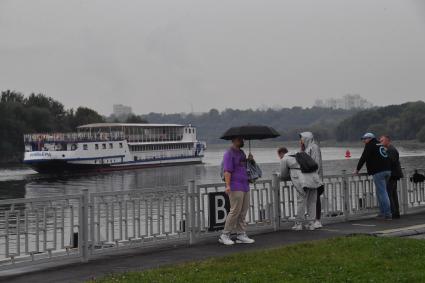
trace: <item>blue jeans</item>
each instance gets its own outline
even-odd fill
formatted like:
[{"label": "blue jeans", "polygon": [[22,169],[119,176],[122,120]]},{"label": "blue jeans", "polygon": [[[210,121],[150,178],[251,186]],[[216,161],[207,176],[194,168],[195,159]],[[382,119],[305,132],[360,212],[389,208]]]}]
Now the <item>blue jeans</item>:
[{"label": "blue jeans", "polygon": [[375,184],[378,201],[381,215],[387,217],[392,217],[391,212],[390,203],[388,195],[386,188],[387,187],[387,183],[391,175],[391,171],[382,171],[384,172],[380,172],[373,175],[373,179]]}]

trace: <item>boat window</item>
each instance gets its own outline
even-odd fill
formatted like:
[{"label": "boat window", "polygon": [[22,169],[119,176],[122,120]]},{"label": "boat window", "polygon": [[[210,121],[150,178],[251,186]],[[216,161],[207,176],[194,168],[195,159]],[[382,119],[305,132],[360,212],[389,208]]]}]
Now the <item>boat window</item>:
[{"label": "boat window", "polygon": [[119,143],[119,147],[122,148],[123,148],[123,144],[121,143]]},{"label": "boat window", "polygon": [[113,149],[113,143],[109,143],[109,148],[112,149]]},{"label": "boat window", "polygon": [[106,144],[102,144],[102,148],[105,149],[106,149]]},{"label": "boat window", "polygon": [[71,147],[71,151],[75,151],[77,149],[77,145],[76,144],[72,144]]},{"label": "boat window", "polygon": [[134,156],[134,161],[137,161],[138,159],[138,157],[136,156]]},{"label": "boat window", "polygon": [[98,150],[99,148],[99,144],[95,144],[95,150]]},{"label": "boat window", "polygon": [[88,150],[88,145],[87,144],[83,144],[83,150]]}]

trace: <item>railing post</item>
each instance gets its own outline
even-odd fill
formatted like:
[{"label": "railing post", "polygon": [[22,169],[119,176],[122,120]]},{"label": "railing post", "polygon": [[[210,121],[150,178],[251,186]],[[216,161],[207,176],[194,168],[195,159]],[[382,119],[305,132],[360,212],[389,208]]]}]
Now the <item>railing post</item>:
[{"label": "railing post", "polygon": [[408,213],[408,205],[409,201],[408,196],[408,177],[405,169],[403,167],[403,177],[401,180],[401,202],[402,214],[404,215]]},{"label": "railing post", "polygon": [[350,202],[349,187],[348,178],[346,170],[342,170],[342,180],[343,198],[343,211],[345,220],[348,221],[350,212]]},{"label": "railing post", "polygon": [[279,176],[277,173],[273,173],[272,178],[271,192],[272,212],[273,213],[272,218],[273,225],[274,231],[278,231],[280,227],[280,202],[279,195],[280,181]]},{"label": "railing post", "polygon": [[188,185],[188,223],[189,241],[189,245],[192,245],[196,243],[196,229],[195,225],[196,219],[196,214],[195,201],[196,195],[195,197],[196,192],[196,188],[195,181],[191,180]]},{"label": "railing post", "polygon": [[[88,200],[88,205],[89,213],[88,211],[89,222],[87,226],[88,227],[90,227],[89,232],[89,241],[88,239],[89,245],[89,256],[91,256],[93,254],[96,241],[95,240],[95,198],[92,196],[91,196],[87,198]],[[97,236],[100,237],[100,235]]]},{"label": "railing post", "polygon": [[83,189],[82,191],[82,195],[80,207],[79,224],[79,241],[78,239],[79,250],[82,262],[87,262],[89,257],[88,246],[88,237],[89,227],[88,223],[89,223],[88,219],[89,215],[88,210],[89,210],[88,205],[89,194],[88,193],[88,189]]}]

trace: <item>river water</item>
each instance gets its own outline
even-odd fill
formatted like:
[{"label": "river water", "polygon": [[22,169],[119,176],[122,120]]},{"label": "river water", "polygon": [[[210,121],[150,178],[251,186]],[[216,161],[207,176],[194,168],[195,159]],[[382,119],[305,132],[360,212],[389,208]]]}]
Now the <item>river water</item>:
[{"label": "river water", "polygon": [[[47,196],[54,196],[79,193],[82,189],[87,188],[91,192],[116,191],[135,189],[141,190],[150,188],[180,186],[186,185],[192,179],[199,183],[220,182],[220,164],[226,146],[207,149],[203,164],[146,169],[138,169],[105,173],[77,174],[64,176],[39,174],[23,165],[4,166],[0,168],[0,199],[21,198],[29,198]],[[324,174],[338,174],[344,169],[352,173],[363,148],[350,148],[352,158],[346,160],[345,155],[346,148],[330,147],[323,147],[322,152],[324,163]],[[270,178],[273,172],[277,171],[279,167],[275,148],[270,147],[252,148],[252,152],[257,162],[261,164],[264,178]],[[409,173],[416,168],[425,168],[425,149],[411,149],[399,148],[402,165]]]}]

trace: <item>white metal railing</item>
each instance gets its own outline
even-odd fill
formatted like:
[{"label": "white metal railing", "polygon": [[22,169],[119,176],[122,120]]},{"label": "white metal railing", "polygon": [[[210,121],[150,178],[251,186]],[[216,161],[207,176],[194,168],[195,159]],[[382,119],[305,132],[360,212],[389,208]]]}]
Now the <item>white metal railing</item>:
[{"label": "white metal railing", "polygon": [[124,140],[126,137],[123,132],[119,131],[115,131],[109,132],[81,132],[59,133],[42,133],[24,134],[24,141],[26,144],[33,143],[37,143],[72,142],[95,141],[105,141]]},{"label": "white metal railing", "polygon": [[[183,243],[193,244],[200,240],[217,235],[218,231],[211,229],[209,194],[224,192],[224,183],[204,184],[197,184],[192,180],[188,186],[113,192],[90,193],[86,190],[77,195],[28,199],[0,200],[0,269],[9,269],[48,261],[69,259],[86,261],[95,256],[138,247],[152,247]],[[357,176],[343,172],[339,175],[329,175],[324,177],[325,190],[322,196],[323,221],[340,221],[376,215],[378,208],[376,191],[371,177],[363,174]],[[283,229],[296,218],[297,204],[296,192],[291,182],[280,181],[276,174],[272,179],[258,181],[250,186],[250,205],[247,217],[248,229],[258,231],[270,231]],[[400,210],[403,215],[425,209],[425,183],[413,184],[406,175],[399,183]]]},{"label": "white metal railing", "polygon": [[[250,204],[246,220],[248,225],[252,226],[267,227],[272,227],[272,220],[271,218],[273,214],[272,191],[272,180],[260,180],[250,185]],[[193,208],[190,212],[194,212],[194,231],[197,238],[205,236],[210,232],[209,219],[209,194],[211,193],[224,192],[225,188],[224,183],[206,184],[195,186],[194,182],[193,184],[189,185],[196,189],[190,193],[190,197],[194,199]]]},{"label": "white metal railing", "polygon": [[78,244],[83,242],[80,231],[84,224],[82,223],[83,199],[83,195],[69,195],[71,196],[52,197],[28,199],[0,200],[0,268],[8,268],[18,265],[22,265],[31,264],[37,262],[57,260],[60,258],[73,257],[80,257],[82,250],[82,245]]},{"label": "white metal railing", "polygon": [[172,187],[174,188],[152,190],[148,191],[135,190],[118,192],[98,193],[90,194],[90,202],[89,206],[90,220],[90,233],[89,238],[91,254],[107,252],[112,249],[118,249],[151,243],[156,243],[173,239],[185,239],[185,221],[187,210],[187,201],[186,199],[187,191],[186,187]]}]

